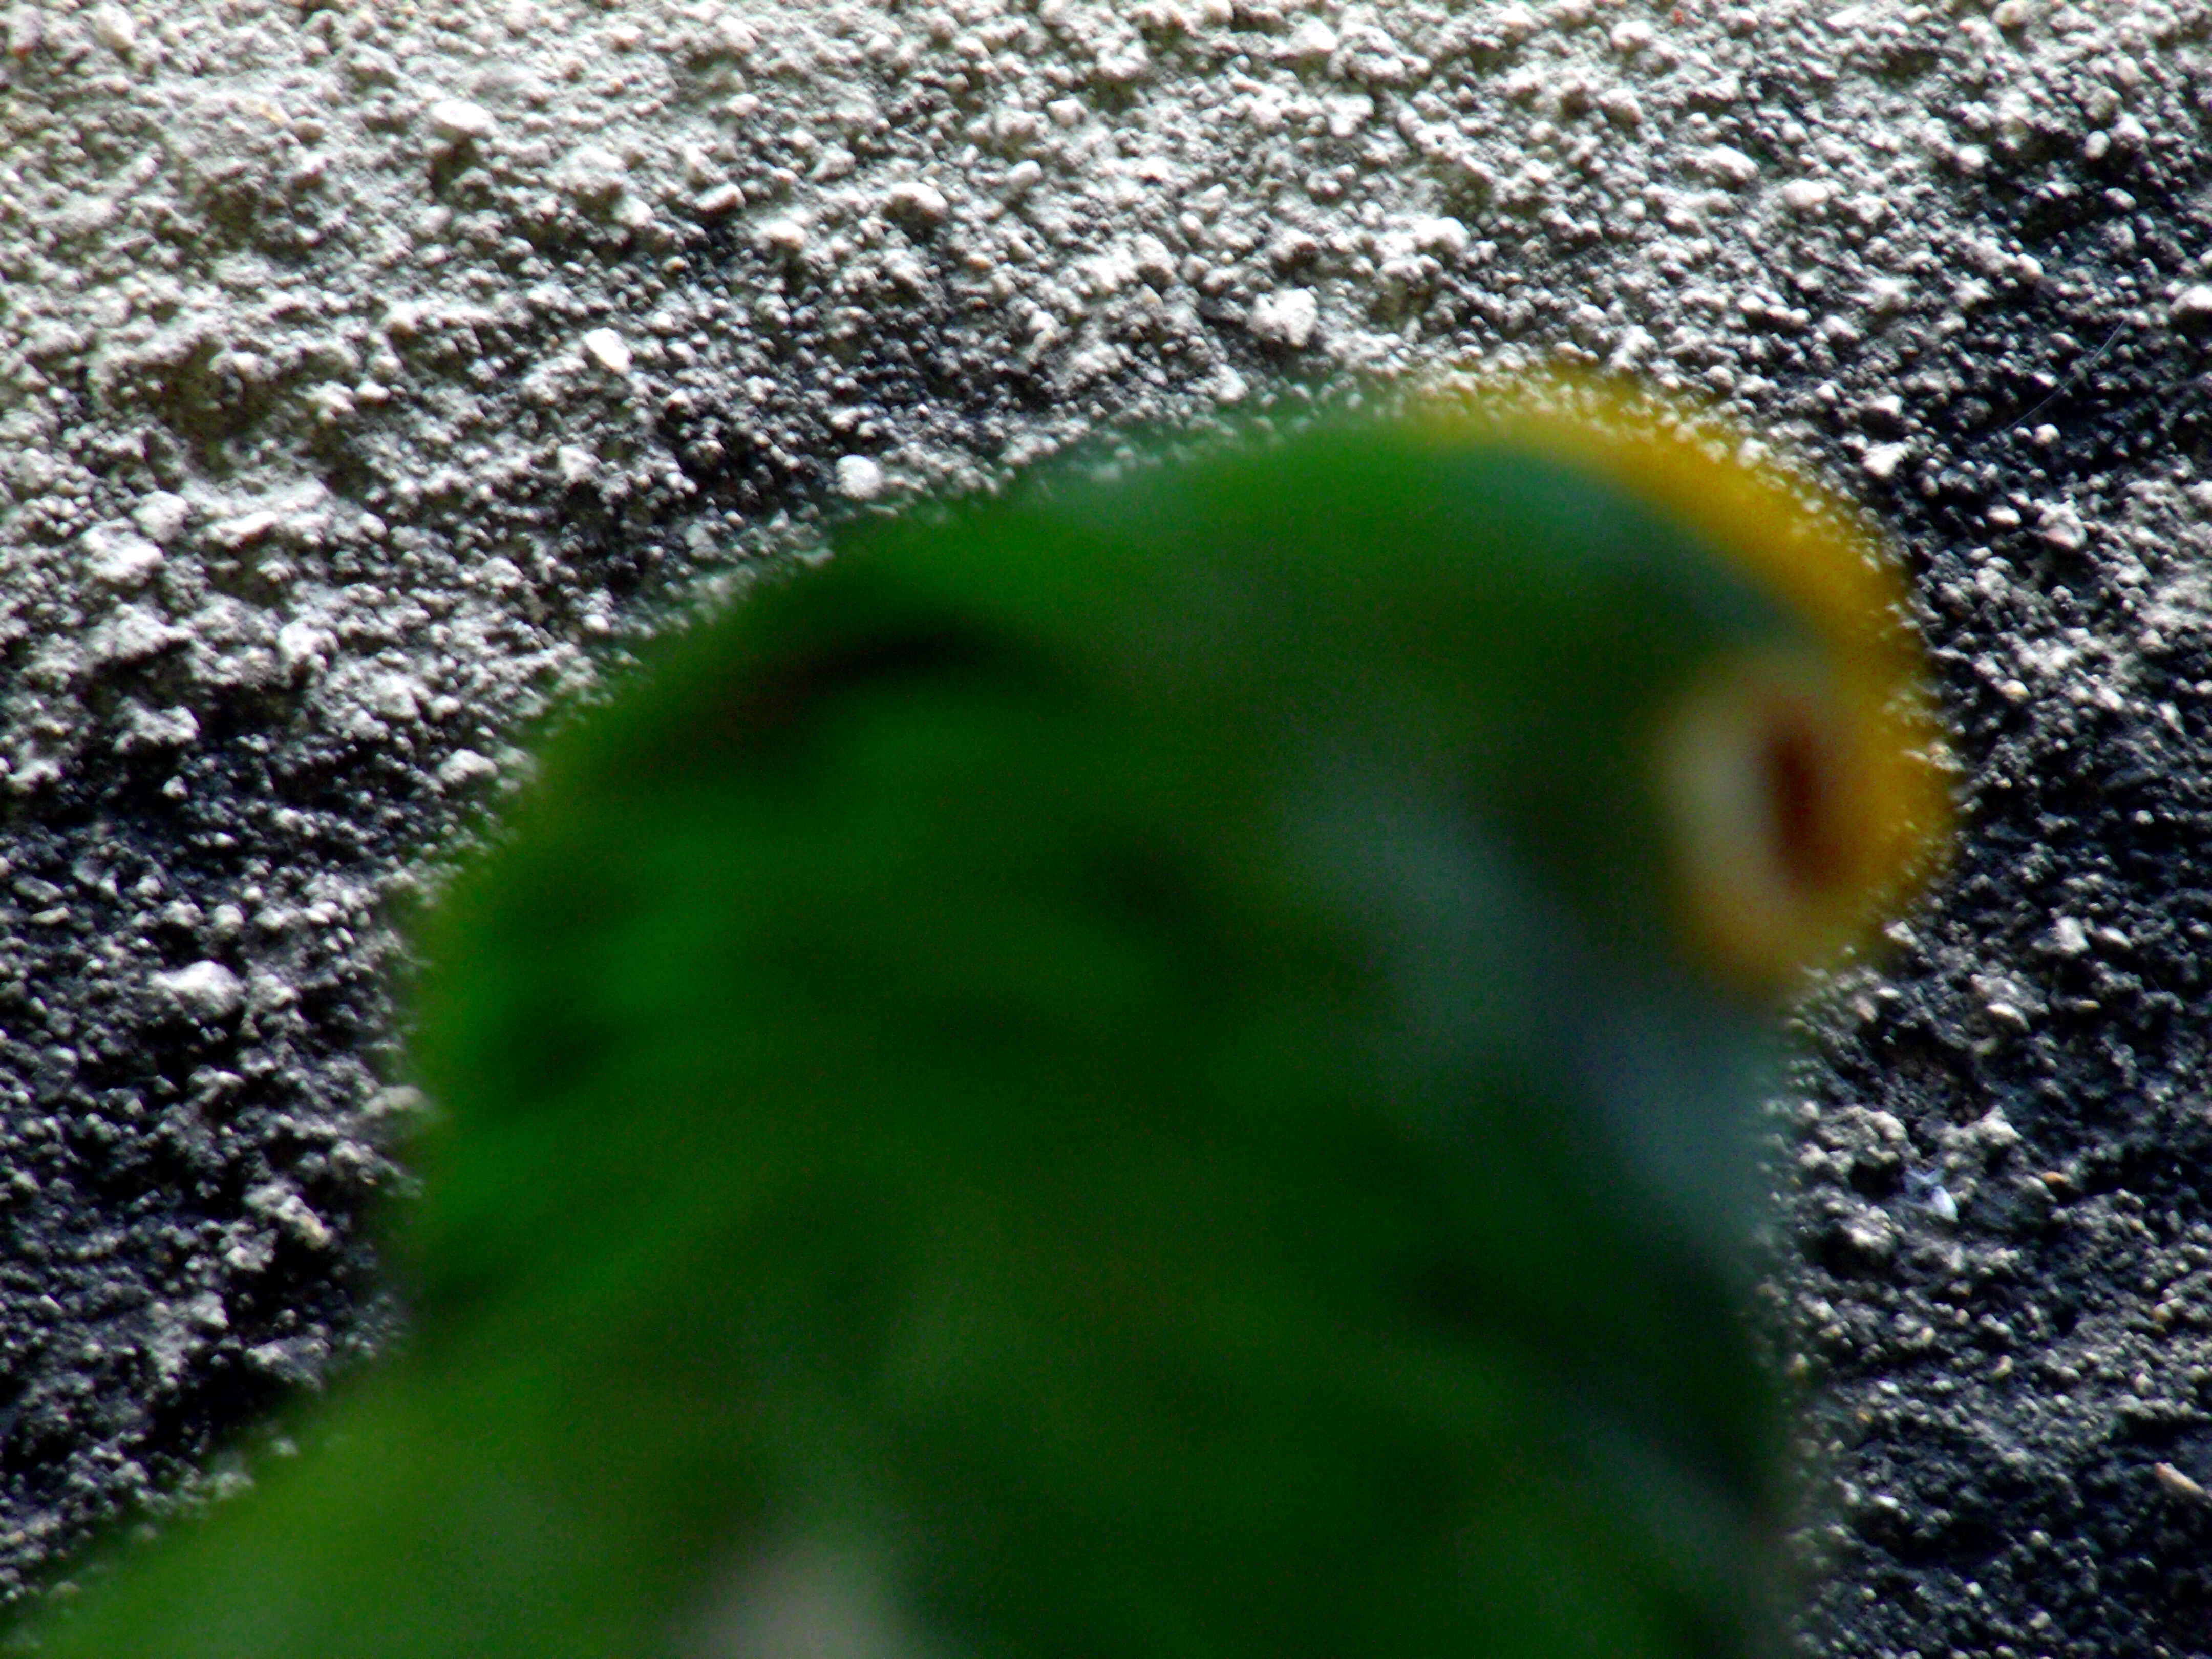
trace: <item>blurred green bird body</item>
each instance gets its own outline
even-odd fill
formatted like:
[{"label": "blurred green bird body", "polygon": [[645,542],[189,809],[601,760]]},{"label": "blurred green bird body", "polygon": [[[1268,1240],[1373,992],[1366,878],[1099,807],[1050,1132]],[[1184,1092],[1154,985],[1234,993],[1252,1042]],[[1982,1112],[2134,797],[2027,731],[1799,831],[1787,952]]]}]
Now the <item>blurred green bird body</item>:
[{"label": "blurred green bird body", "polygon": [[638,682],[556,737],[495,851],[459,878],[424,934],[413,1059],[448,1116],[419,1150],[427,1186],[395,1243],[416,1299],[404,1351],[328,1401],[260,1491],[161,1540],[42,1632],[50,1655],[274,1659],[691,1655],[748,1659],[1313,1659],[1755,1655],[1773,1639],[1777,1419],[1741,1319],[1752,1132],[1774,995],[1896,899],[1942,819],[1887,583],[1856,540],[1771,477],[1620,416],[1547,414],[1539,398],[1331,423],[1099,481],[1062,469],[1006,499],[852,528],[831,565],[762,590],[661,653]]}]

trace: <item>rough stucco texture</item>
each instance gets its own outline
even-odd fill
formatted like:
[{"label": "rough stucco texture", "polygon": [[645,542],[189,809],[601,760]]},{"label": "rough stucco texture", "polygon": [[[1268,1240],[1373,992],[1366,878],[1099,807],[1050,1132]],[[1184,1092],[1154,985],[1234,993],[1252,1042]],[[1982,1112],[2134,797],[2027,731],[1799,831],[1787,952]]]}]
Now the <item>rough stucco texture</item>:
[{"label": "rough stucco texture", "polygon": [[1804,1061],[1777,1103],[1776,1358],[1808,1393],[1810,1648],[1839,1656],[2212,1652],[2212,1103],[2207,1087],[2212,494],[2199,341],[2212,325],[2202,116],[2212,83],[2203,4],[1276,4],[1276,0],[682,5],[64,1],[0,15],[0,1581],[19,1595],[98,1527],[203,1504],[248,1480],[269,1434],[216,1455],[258,1412],[370,1350],[394,1328],[363,1222],[417,1100],[399,1084],[388,981],[394,922],[452,839],[524,768],[518,726],[643,635],[817,541],[821,518],[986,484],[1101,423],[1301,404],[1346,374],[1559,358],[1696,389],[1842,481],[1898,530],[1954,724],[1967,845],[1887,964],[1844,974],[1804,1018]]}]

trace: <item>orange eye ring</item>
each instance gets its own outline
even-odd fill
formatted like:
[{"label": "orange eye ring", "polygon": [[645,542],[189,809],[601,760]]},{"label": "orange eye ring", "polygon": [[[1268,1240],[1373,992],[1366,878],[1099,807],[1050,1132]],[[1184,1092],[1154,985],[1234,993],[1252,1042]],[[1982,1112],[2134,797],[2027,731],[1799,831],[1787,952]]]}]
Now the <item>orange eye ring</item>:
[{"label": "orange eye ring", "polygon": [[1793,970],[1830,952],[1860,921],[1865,900],[1868,804],[1861,761],[1847,716],[1808,665],[1777,653],[1737,659],[1703,678],[1662,717],[1652,750],[1658,764],[1658,790],[1674,833],[1679,911],[1692,945],[1729,979],[1762,990],[1784,981]]}]

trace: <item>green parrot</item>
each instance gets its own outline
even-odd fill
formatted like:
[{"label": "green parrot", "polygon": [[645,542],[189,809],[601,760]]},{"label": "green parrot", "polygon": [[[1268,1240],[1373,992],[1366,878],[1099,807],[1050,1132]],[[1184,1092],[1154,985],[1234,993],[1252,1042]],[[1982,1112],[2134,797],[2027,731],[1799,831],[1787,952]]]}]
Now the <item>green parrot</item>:
[{"label": "green parrot", "polygon": [[1942,836],[1944,807],[1894,580],[1848,512],[1669,415],[1556,382],[1451,394],[1097,468],[1048,467],[1004,496],[848,525],[824,567],[767,580],[547,740],[538,780],[421,928],[410,1063],[444,1114],[413,1152],[425,1184],[392,1245],[413,1298],[404,1346],[302,1418],[301,1449],[250,1494],[118,1559],[38,1632],[51,1659],[1510,1659],[1761,1655],[1778,1641],[1779,1420],[1743,1315],[1757,1179],[1753,1125],[1781,999],[1907,894]]}]

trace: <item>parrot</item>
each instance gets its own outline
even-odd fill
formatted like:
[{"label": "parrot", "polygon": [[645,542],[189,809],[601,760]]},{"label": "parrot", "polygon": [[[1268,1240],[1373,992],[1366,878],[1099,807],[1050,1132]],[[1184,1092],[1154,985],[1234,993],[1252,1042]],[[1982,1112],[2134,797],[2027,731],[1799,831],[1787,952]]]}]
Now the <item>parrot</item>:
[{"label": "parrot", "polygon": [[1940,743],[1893,558],[1851,507],[1692,406],[1535,376],[1079,453],[975,497],[848,520],[816,563],[762,575],[721,611],[654,644],[611,692],[546,730],[532,774],[415,924],[406,1063],[437,1112],[409,1154],[421,1188],[389,1224],[410,1328],[394,1350],[300,1413],[296,1455],[261,1468],[257,1489],[109,1558],[32,1632],[49,1659],[1744,1659],[1778,1653],[1788,1609],[1786,1409],[1748,1313],[1762,1192],[1757,1127],[1789,1001],[1925,886],[1948,829]]}]

